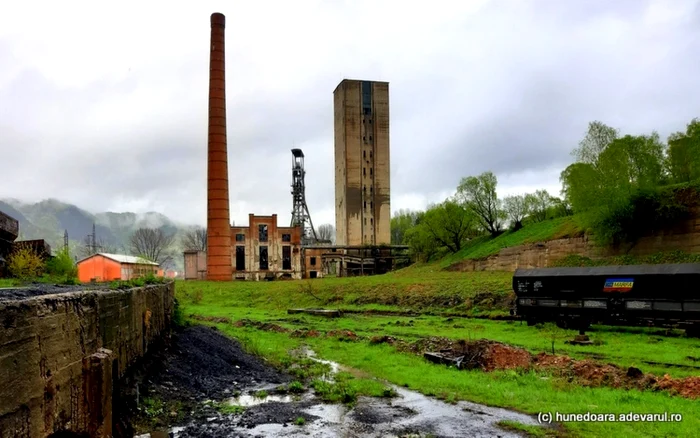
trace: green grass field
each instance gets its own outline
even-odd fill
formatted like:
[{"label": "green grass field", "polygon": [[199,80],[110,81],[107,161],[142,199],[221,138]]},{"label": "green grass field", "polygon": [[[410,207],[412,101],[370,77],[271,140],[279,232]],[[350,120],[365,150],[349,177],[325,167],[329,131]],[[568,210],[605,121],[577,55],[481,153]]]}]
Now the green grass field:
[{"label": "green grass field", "polygon": [[[440,271],[435,265],[423,265],[381,276],[303,281],[211,283],[207,282],[177,282],[177,296],[185,315],[214,316],[273,323],[289,329],[314,329],[323,332],[339,329],[349,330],[363,337],[389,335],[409,341],[429,336],[438,336],[456,339],[492,339],[523,347],[534,353],[551,352],[552,336],[545,330],[516,322],[450,316],[446,313],[459,312],[469,315],[492,312],[499,299],[510,294],[510,273],[489,272],[461,273]],[[241,340],[252,351],[268,358],[274,363],[282,363],[292,350],[304,344],[313,349],[319,357],[337,362],[356,370],[364,376],[377,378],[447,400],[466,400],[528,412],[599,413],[682,413],[684,420],[679,423],[568,423],[563,427],[566,436],[693,436],[700,426],[700,420],[696,413],[699,402],[660,392],[582,387],[541,371],[499,371],[488,373],[477,371],[459,371],[427,362],[419,355],[398,352],[394,347],[384,344],[374,345],[366,340],[347,342],[331,337],[293,338],[287,333],[260,330],[250,326],[216,323],[222,331]],[[555,353],[641,368],[644,372],[681,377],[699,374],[700,341],[679,336],[663,336],[658,329],[629,329],[595,327],[589,334],[598,345],[578,347],[563,343],[575,333],[558,333],[554,342]],[[374,310],[415,311],[423,314],[408,316],[392,316],[362,313],[347,313],[341,318],[328,318],[301,314],[287,315],[287,309],[294,307],[351,308],[355,310]],[[361,393],[377,393],[383,386],[357,390]],[[525,428],[531,436],[548,436],[530,428]],[[361,388],[366,379],[353,383]]]},{"label": "green grass field", "polygon": [[11,287],[15,285],[15,280],[11,279],[0,279],[0,288],[7,287]]}]

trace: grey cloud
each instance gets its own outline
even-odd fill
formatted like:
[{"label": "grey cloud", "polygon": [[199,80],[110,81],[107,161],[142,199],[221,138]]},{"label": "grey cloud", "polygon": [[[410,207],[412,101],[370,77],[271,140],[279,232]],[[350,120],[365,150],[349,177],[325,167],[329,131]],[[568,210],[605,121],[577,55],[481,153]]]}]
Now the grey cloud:
[{"label": "grey cloud", "polygon": [[[408,18],[401,22],[388,21],[377,36],[346,33],[364,20],[358,3],[324,3],[316,20],[300,7],[303,20],[299,38],[263,24],[252,26],[232,11],[227,32],[228,131],[232,214],[237,223],[245,223],[248,213],[279,214],[280,223],[289,222],[291,147],[301,147],[306,154],[307,198],[317,225],[334,207],[333,90],[342,77],[390,81],[391,105],[392,199],[433,200],[454,190],[461,177],[493,170],[504,184],[558,184],[556,168],[570,164],[570,152],[584,134],[589,121],[598,120],[632,133],[647,133],[656,128],[663,136],[683,128],[697,113],[700,94],[695,84],[700,71],[692,55],[700,52],[700,6],[688,7],[689,14],[663,23],[646,23],[651,2],[598,0],[582,2],[547,0],[535,2],[490,2],[472,16],[436,9],[425,13],[425,28],[416,31],[421,11],[407,7]],[[0,37],[0,72],[9,65],[24,70],[11,81],[0,73],[0,146],[5,160],[0,160],[0,174],[8,175],[19,184],[0,187],[0,196],[28,199],[59,198],[90,210],[155,209],[181,221],[205,223],[206,195],[208,12],[189,12],[198,23],[186,29],[168,24],[154,39],[153,47],[169,45],[162,55],[154,49],[151,56],[136,56],[150,48],[133,43],[148,36],[142,21],[135,24],[129,44],[134,56],[124,56],[109,76],[95,76],[81,85],[64,86],[34,65],[19,65],[12,39]],[[664,6],[683,8],[691,3],[675,2]],[[392,204],[392,209],[424,206]]]}]

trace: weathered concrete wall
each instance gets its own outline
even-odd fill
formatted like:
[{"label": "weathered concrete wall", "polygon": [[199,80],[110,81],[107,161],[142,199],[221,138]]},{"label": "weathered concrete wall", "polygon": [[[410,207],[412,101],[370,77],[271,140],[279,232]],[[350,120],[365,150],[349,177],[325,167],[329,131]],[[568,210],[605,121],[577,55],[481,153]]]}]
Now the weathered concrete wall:
[{"label": "weathered concrete wall", "polygon": [[[336,205],[336,245],[386,244],[390,243],[390,173],[389,84],[385,82],[350,80],[345,79],[334,90],[335,169]],[[368,91],[369,100],[363,99],[364,91]],[[365,85],[370,86],[363,91]]]},{"label": "weathered concrete wall", "polygon": [[525,268],[548,267],[555,261],[573,254],[594,258],[627,254],[635,256],[641,256],[664,252],[679,250],[690,253],[700,253],[700,208],[694,208],[691,212],[689,218],[680,222],[674,227],[642,237],[633,245],[629,245],[618,248],[602,248],[595,246],[587,236],[575,238],[561,239],[507,248],[502,249],[498,254],[479,260],[464,260],[450,266],[448,270],[465,271],[473,271],[494,270],[513,271],[518,268]]},{"label": "weathered concrete wall", "polygon": [[174,282],[127,290],[92,292],[71,292],[0,303],[0,438],[15,437],[46,437],[57,431],[69,431],[86,434],[91,437],[111,436],[111,416],[112,382],[122,376],[130,365],[145,353],[150,345],[161,337],[170,327],[173,308]]}]

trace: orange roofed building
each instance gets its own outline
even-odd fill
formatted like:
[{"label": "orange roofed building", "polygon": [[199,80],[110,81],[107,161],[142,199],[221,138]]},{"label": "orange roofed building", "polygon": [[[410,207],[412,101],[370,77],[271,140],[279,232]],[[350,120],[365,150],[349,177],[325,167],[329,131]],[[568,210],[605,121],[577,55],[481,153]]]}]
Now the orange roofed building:
[{"label": "orange roofed building", "polygon": [[158,275],[159,271],[159,264],[138,257],[125,255],[102,253],[96,253],[77,262],[78,274],[78,278],[80,282],[126,280],[128,280],[150,274]]}]

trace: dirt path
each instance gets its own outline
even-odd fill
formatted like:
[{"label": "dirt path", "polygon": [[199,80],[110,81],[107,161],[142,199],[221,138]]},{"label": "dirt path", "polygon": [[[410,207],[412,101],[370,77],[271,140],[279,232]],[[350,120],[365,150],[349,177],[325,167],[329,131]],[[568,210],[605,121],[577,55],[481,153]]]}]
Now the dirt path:
[{"label": "dirt path", "polygon": [[[259,399],[244,395],[253,391],[266,390],[270,392],[280,384],[291,381],[291,377],[279,372],[256,357],[246,353],[237,342],[208,327],[194,326],[175,334],[170,348],[155,357],[151,373],[145,378],[140,394],[141,400],[140,421],[152,424],[151,432],[140,436],[160,437],[169,435],[181,438],[200,437],[372,437],[376,436],[395,437],[423,436],[446,437],[519,437],[498,427],[496,423],[502,420],[512,420],[527,424],[536,424],[531,416],[464,402],[449,404],[400,387],[393,387],[399,396],[393,399],[360,397],[354,407],[324,403],[309,390],[299,396],[279,395]],[[149,400],[151,411],[161,412],[166,419],[163,423],[143,415],[145,400]],[[220,402],[247,406],[242,413],[222,413]],[[211,399],[220,404],[216,410],[212,405]],[[161,401],[154,405],[152,399]]]}]

